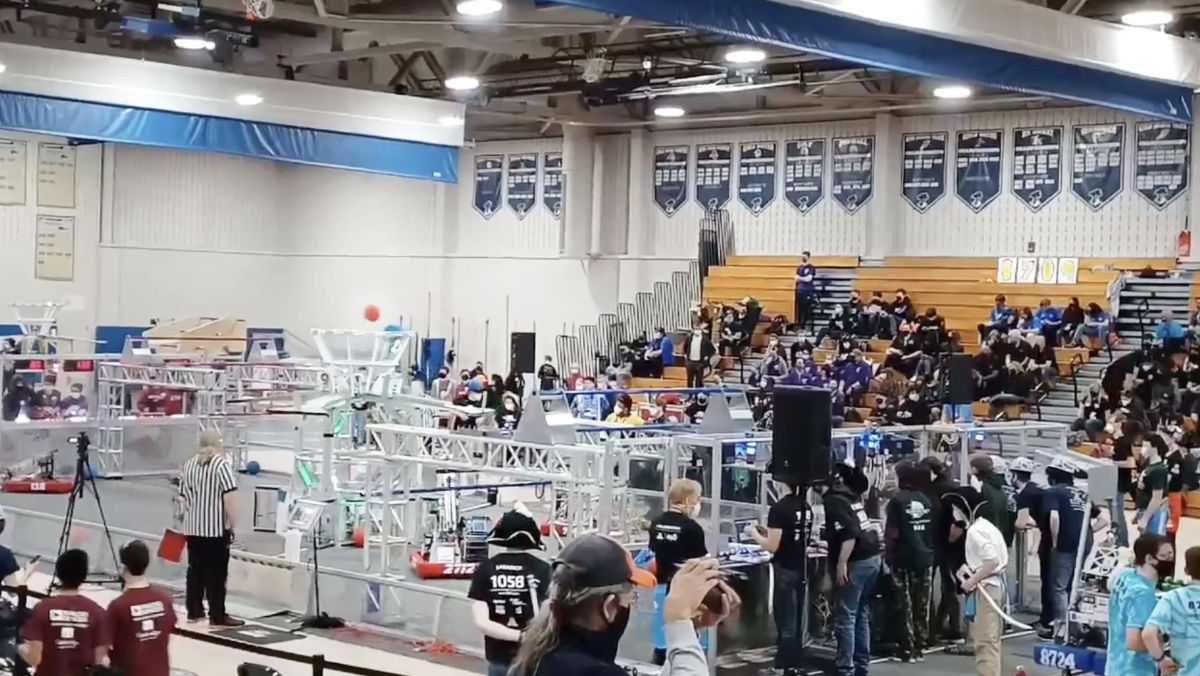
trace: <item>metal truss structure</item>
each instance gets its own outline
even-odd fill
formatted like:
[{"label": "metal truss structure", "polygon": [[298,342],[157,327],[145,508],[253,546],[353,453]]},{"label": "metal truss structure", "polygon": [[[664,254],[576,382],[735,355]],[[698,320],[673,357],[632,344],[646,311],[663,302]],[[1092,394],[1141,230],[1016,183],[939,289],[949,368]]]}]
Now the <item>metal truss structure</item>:
[{"label": "metal truss structure", "polygon": [[224,366],[226,390],[231,396],[239,398],[266,393],[316,391],[324,387],[328,381],[327,371],[321,367],[281,362],[269,363],[244,363],[234,362]]}]

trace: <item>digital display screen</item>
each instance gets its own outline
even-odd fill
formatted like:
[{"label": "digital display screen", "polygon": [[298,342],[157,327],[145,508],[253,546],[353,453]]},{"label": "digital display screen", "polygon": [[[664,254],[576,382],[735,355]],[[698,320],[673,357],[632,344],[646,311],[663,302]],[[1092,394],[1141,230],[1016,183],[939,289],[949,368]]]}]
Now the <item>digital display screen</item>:
[{"label": "digital display screen", "polygon": [[93,372],[95,369],[95,362],[92,360],[64,360],[63,365],[64,372]]},{"label": "digital display screen", "polygon": [[26,362],[24,368],[20,370],[33,371],[45,371],[45,361],[38,359],[36,360],[30,360]]}]

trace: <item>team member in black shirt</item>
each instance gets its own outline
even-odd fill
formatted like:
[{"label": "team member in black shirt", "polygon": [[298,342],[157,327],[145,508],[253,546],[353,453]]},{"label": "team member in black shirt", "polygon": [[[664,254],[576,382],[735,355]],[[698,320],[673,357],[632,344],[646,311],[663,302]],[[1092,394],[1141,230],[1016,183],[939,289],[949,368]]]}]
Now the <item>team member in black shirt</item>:
[{"label": "team member in black shirt", "polygon": [[1142,534],[1166,535],[1170,512],[1167,503],[1167,492],[1169,481],[1169,471],[1165,460],[1169,450],[1164,440],[1157,434],[1150,434],[1145,437],[1142,449],[1142,469],[1137,485],[1135,504],[1138,511],[1138,527]]},{"label": "team member in black shirt", "polygon": [[1141,424],[1135,421],[1127,420],[1121,424],[1119,434],[1112,446],[1112,460],[1117,469],[1117,494],[1110,506],[1112,524],[1116,537],[1117,546],[1129,546],[1128,522],[1125,516],[1125,496],[1134,497],[1136,462],[1134,449],[1142,444],[1144,433]]},{"label": "team member in black shirt", "polygon": [[[1009,468],[1012,484],[1016,491],[1017,514],[1014,523],[1015,530],[1020,532],[1041,531],[1039,542],[1038,557],[1040,570],[1050,571],[1049,546],[1049,534],[1045,528],[1045,517],[1043,511],[1043,488],[1032,480],[1032,476],[1038,468],[1037,463],[1029,458],[1020,457],[1014,460]],[[1041,584],[1041,613],[1038,622],[1041,626],[1050,627],[1053,620],[1052,613],[1054,603],[1051,597],[1053,587],[1049,584]]]},{"label": "team member in black shirt", "polygon": [[786,676],[799,674],[801,646],[799,632],[799,619],[803,595],[802,578],[807,559],[806,540],[808,507],[798,490],[798,484],[790,479],[778,482],[781,498],[769,509],[766,534],[753,526],[747,527],[745,534],[773,554],[774,591],[773,604],[775,621],[778,633],[775,667],[783,670]]},{"label": "team member in black shirt", "polygon": [[551,572],[549,564],[528,552],[542,548],[540,530],[535,521],[518,508],[503,515],[489,536],[488,543],[504,550],[479,565],[473,576],[468,596],[473,602],[473,620],[484,635],[485,655],[488,666],[488,676],[505,676],[517,652],[522,633],[537,613],[548,592]]},{"label": "team member in black shirt", "polygon": [[667,496],[668,509],[652,521],[649,530],[649,547],[655,556],[656,576],[658,583],[655,594],[655,605],[656,611],[652,628],[655,647],[654,664],[663,665],[666,659],[666,640],[663,624],[662,611],[671,580],[681,565],[691,559],[707,556],[704,531],[694,519],[699,515],[701,505],[702,489],[698,482],[690,479],[676,479],[670,485]]},{"label": "team member in black shirt", "polygon": [[932,569],[934,561],[933,545],[934,527],[933,522],[934,510],[929,500],[920,490],[923,475],[927,470],[909,461],[901,461],[895,468],[899,491],[889,502],[886,509],[886,555],[896,587],[897,613],[895,619],[900,622],[899,641],[902,661],[909,662],[919,660],[929,639],[929,607]]},{"label": "team member in black shirt", "polygon": [[823,496],[825,515],[825,530],[829,554],[834,566],[835,597],[834,630],[837,645],[836,670],[840,676],[864,676],[868,671],[871,645],[869,597],[881,572],[881,528],[869,519],[860,494],[838,479],[831,481]]},{"label": "team member in black shirt", "polygon": [[1166,463],[1168,471],[1168,485],[1167,494],[1170,517],[1168,525],[1168,536],[1174,541],[1183,512],[1186,493],[1197,489],[1198,484],[1197,475],[1197,458],[1186,448],[1176,443],[1171,443],[1171,449],[1166,458]]},{"label": "team member in black shirt", "polygon": [[[1049,487],[1043,494],[1042,508],[1046,519],[1043,538],[1048,540],[1050,565],[1048,575],[1043,573],[1043,580],[1049,580],[1052,587],[1053,612],[1046,614],[1056,621],[1062,621],[1066,618],[1068,597],[1073,577],[1077,552],[1081,542],[1082,529],[1090,511],[1089,501],[1085,493],[1074,486],[1074,478],[1077,468],[1068,459],[1058,457],[1045,469]],[[1044,627],[1038,630],[1041,637],[1047,638],[1054,633],[1051,629]]]}]

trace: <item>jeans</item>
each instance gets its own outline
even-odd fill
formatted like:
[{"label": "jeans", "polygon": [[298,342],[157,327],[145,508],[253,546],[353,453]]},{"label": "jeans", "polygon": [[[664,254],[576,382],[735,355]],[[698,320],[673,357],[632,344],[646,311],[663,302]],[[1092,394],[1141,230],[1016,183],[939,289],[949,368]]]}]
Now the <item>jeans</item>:
[{"label": "jeans", "polygon": [[778,634],[775,667],[783,669],[800,667],[800,645],[799,626],[800,600],[803,594],[800,572],[773,564],[774,573],[773,614]]},{"label": "jeans", "polygon": [[868,673],[871,645],[869,595],[873,590],[881,570],[881,557],[877,555],[858,561],[851,561],[848,565],[848,583],[835,589],[834,630],[837,646],[836,667],[838,676],[864,676]]},{"label": "jeans", "polygon": [[806,326],[811,325],[813,320],[815,299],[816,295],[814,290],[809,289],[803,290],[798,289],[795,294],[795,320],[798,327],[803,330]]},{"label": "jeans", "polygon": [[1107,345],[1108,336],[1110,329],[1109,324],[1090,325],[1082,324],[1077,327],[1073,337],[1073,342],[1077,344],[1082,344],[1084,337],[1099,337],[1101,348]]},{"label": "jeans", "polygon": [[487,662],[487,676],[506,676],[510,665],[493,662]]},{"label": "jeans", "polygon": [[1112,522],[1112,526],[1115,537],[1116,545],[1123,547],[1129,546],[1128,527],[1128,523],[1125,517],[1124,495],[1122,494],[1109,501]]},{"label": "jeans", "polygon": [[1076,552],[1064,552],[1055,550],[1050,553],[1050,580],[1052,588],[1053,612],[1051,616],[1054,620],[1061,621],[1065,620],[1067,614],[1069,597],[1075,565]]},{"label": "jeans", "polygon": [[202,619],[206,614],[204,604],[206,597],[208,602],[208,617],[213,620],[220,620],[226,617],[225,601],[230,551],[230,541],[228,537],[207,537],[187,536],[188,564],[186,578],[186,606],[189,619]]}]

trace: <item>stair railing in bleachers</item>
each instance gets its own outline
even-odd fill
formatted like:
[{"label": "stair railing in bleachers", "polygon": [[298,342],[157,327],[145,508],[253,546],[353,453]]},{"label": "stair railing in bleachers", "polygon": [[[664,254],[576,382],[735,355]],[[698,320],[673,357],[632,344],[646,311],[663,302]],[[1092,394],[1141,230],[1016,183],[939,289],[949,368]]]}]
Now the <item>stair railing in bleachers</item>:
[{"label": "stair railing in bleachers", "polygon": [[1076,353],[1071,359],[1069,363],[1069,371],[1072,382],[1074,405],[1078,408],[1079,404],[1078,372],[1084,364],[1082,355]]},{"label": "stair railing in bleachers", "polygon": [[[1138,323],[1138,331],[1141,349],[1146,350],[1146,342],[1148,335],[1145,328],[1145,316],[1150,313],[1151,309],[1147,298],[1142,298],[1138,303],[1135,308],[1136,315]],[[1109,350],[1110,361],[1111,359],[1111,347]]]}]

